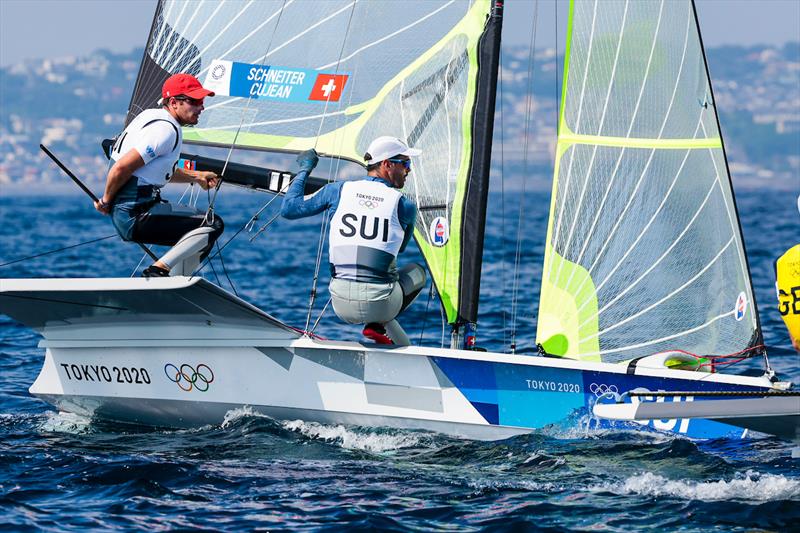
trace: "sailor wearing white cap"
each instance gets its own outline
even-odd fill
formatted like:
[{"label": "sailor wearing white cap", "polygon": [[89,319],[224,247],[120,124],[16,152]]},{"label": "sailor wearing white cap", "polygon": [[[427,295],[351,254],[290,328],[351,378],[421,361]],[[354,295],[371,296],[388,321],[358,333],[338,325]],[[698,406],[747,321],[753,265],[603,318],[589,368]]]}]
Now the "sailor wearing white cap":
[{"label": "sailor wearing white cap", "polygon": [[330,183],[309,197],[304,197],[305,180],[319,161],[315,150],[305,151],[297,157],[301,169],[287,190],[280,214],[289,219],[307,217],[327,210],[330,216],[329,253],[331,272],[330,292],[334,311],[344,321],[355,324],[366,324],[363,334],[377,343],[407,345],[411,342],[394,318],[414,300],[426,283],[425,269],[415,263],[398,270],[396,264],[397,255],[404,251],[412,236],[416,217],[416,206],[400,192],[411,169],[411,158],[422,153],[395,137],[383,136],[371,142],[365,155],[368,175],[360,180]]}]

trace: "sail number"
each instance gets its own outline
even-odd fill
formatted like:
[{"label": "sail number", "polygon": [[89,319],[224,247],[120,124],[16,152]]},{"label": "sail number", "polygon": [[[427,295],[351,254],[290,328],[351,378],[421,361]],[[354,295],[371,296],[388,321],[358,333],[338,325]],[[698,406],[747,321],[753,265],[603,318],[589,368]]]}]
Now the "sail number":
[{"label": "sail number", "polygon": [[791,300],[789,297],[789,293],[788,293],[782,289],[779,290],[779,298],[780,300],[779,311],[782,316],[787,316],[790,312],[790,306],[791,308],[791,314],[800,315],[800,285],[789,289],[791,296]]},{"label": "sail number", "polygon": [[151,384],[151,379],[148,372],[145,368],[127,367],[120,367],[114,366],[109,368],[103,365],[70,364],[60,363],[68,380],[94,382],[141,384]]}]

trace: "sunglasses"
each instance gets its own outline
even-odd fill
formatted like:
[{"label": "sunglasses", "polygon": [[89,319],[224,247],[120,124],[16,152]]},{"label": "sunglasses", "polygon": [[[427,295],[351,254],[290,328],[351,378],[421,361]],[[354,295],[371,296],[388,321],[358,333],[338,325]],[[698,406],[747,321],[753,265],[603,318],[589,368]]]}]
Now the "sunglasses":
[{"label": "sunglasses", "polygon": [[204,101],[204,99],[196,99],[183,95],[173,97],[177,100],[186,102],[194,106],[199,106],[203,105]]},{"label": "sunglasses", "polygon": [[401,164],[405,167],[406,171],[411,169],[411,160],[409,159],[389,159],[387,160],[393,163]]}]

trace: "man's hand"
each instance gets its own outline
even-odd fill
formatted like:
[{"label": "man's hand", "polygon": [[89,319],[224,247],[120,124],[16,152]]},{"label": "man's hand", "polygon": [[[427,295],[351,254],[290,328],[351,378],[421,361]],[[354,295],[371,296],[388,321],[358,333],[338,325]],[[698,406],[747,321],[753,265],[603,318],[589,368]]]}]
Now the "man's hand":
[{"label": "man's hand", "polygon": [[305,171],[309,173],[315,168],[319,160],[317,152],[313,148],[308,150],[301,152],[298,156],[296,160],[299,165],[301,171]]},{"label": "man's hand", "polygon": [[207,190],[215,187],[219,182],[219,178],[217,174],[213,172],[209,171],[204,171],[202,172],[198,172],[197,176],[195,177],[195,181],[203,190]]},{"label": "man's hand", "polygon": [[94,206],[97,211],[105,215],[109,215],[112,207],[111,204],[104,202],[102,198],[99,200],[94,202]]}]

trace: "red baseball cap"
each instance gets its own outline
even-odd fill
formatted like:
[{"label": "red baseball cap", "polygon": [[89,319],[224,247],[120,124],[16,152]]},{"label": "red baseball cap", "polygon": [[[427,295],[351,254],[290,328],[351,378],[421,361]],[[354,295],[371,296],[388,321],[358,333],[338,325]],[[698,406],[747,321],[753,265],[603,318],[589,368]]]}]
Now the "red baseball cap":
[{"label": "red baseball cap", "polygon": [[201,83],[193,76],[189,74],[180,73],[173,75],[166,80],[162,87],[162,98],[172,97],[182,95],[196,99],[201,99],[207,96],[214,96],[215,93],[202,87]]}]

